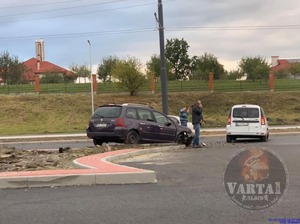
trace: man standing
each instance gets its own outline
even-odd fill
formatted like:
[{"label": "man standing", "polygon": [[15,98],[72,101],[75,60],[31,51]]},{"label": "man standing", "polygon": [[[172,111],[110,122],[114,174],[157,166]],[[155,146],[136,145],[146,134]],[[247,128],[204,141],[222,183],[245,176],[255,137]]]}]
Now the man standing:
[{"label": "man standing", "polygon": [[196,104],[193,106],[192,111],[192,123],[195,131],[195,135],[192,143],[192,147],[195,148],[201,148],[203,147],[199,144],[200,142],[200,127],[202,120],[203,122],[202,109],[202,105],[201,100],[198,100]]}]

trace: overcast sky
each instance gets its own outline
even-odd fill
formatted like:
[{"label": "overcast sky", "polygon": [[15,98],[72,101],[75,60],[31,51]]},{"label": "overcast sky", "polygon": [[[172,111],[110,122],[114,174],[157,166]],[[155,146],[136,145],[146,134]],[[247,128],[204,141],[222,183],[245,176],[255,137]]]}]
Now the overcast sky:
[{"label": "overcast sky", "polygon": [[[45,45],[45,60],[67,68],[72,64],[89,65],[89,45],[87,40],[90,40],[92,52],[92,64],[95,69],[103,57],[114,55],[121,57],[132,56],[139,58],[144,64],[154,54],[159,54],[159,34],[154,14],[157,10],[157,0],[33,0],[29,1],[19,0],[0,0],[0,53],[7,51],[12,55],[16,56],[22,61],[35,57],[35,39],[43,38]],[[242,57],[263,56],[269,61],[272,55],[282,58],[300,58],[300,0],[248,0],[162,0],[164,16],[165,39],[178,38],[184,38],[190,46],[189,51],[189,56],[201,56],[206,52],[214,54],[224,66],[227,71],[235,68]]]}]

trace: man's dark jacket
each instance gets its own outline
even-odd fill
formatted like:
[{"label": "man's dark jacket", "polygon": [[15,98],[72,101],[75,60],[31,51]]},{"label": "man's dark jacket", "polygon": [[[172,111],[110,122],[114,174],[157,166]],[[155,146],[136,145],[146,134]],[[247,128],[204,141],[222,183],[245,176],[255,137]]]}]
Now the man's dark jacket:
[{"label": "man's dark jacket", "polygon": [[192,109],[192,123],[193,125],[198,124],[200,124],[200,121],[203,119],[202,114],[202,108],[200,108],[196,105],[198,104],[195,104]]}]

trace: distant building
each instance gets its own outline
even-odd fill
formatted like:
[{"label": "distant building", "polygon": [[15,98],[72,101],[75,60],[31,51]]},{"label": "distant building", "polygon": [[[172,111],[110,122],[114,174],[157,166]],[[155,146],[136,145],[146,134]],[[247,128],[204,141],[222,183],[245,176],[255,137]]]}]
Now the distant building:
[{"label": "distant building", "polygon": [[300,63],[300,59],[279,59],[279,56],[273,56],[271,57],[272,63],[271,72],[274,73],[279,71],[280,70],[288,69],[291,64],[294,63]]},{"label": "distant building", "polygon": [[50,62],[46,61],[40,61],[40,60],[36,58],[32,58],[22,63],[25,65],[26,69],[26,70],[23,75],[24,79],[28,81],[34,81],[36,75],[39,75],[40,77],[41,78],[48,74],[52,73],[64,75],[72,75],[74,74],[70,71],[54,64]]},{"label": "distant building", "polygon": [[247,80],[247,74],[245,74],[241,77],[236,79],[236,81],[243,81]]},{"label": "distant building", "polygon": [[26,70],[23,75],[24,79],[31,82],[34,82],[35,78],[36,74],[37,75],[41,78],[50,73],[52,73],[71,76],[72,74],[73,76],[73,72],[70,71],[52,63],[47,61],[45,61],[45,58],[44,41],[40,39],[35,41],[37,42],[35,44],[36,48],[36,55],[35,59],[34,57],[22,63],[25,65]]}]

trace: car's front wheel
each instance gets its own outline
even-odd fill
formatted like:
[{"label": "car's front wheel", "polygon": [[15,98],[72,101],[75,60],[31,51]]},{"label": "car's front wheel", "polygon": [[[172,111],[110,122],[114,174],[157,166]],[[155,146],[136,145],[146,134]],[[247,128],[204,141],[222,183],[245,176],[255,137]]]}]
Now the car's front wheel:
[{"label": "car's front wheel", "polygon": [[103,141],[98,139],[93,139],[93,142],[95,146],[98,145],[100,145],[100,147],[103,143]]},{"label": "car's front wheel", "polygon": [[185,135],[182,133],[178,135],[177,139],[177,143],[180,144],[185,144],[186,142]]},{"label": "car's front wheel", "polygon": [[140,138],[139,134],[135,131],[129,131],[127,135],[125,140],[125,144],[138,144],[140,140]]},{"label": "car's front wheel", "polygon": [[186,146],[190,146],[194,138],[193,136],[189,136],[188,138],[187,136],[187,139],[185,143]]}]

